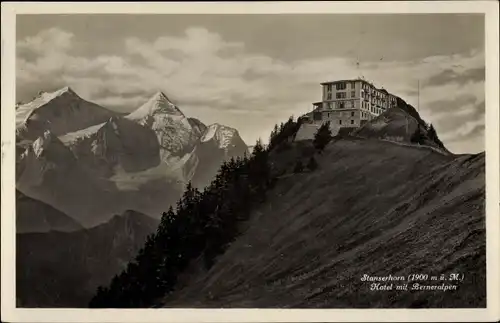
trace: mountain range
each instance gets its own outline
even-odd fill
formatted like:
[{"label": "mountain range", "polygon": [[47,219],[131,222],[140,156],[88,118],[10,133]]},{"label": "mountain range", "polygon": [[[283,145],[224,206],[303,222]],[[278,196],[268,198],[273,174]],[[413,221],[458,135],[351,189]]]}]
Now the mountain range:
[{"label": "mountain range", "polygon": [[114,216],[106,223],[87,229],[81,229],[70,232],[64,232],[55,228],[48,232],[17,233],[16,242],[16,281],[17,307],[82,307],[88,302],[99,285],[107,282],[117,273],[124,269],[126,265],[137,253],[144,243],[147,236],[156,231],[159,221],[143,214],[128,209],[123,214]]},{"label": "mountain range", "polygon": [[190,181],[196,187],[201,188],[208,184],[223,161],[247,153],[248,148],[235,128],[217,124],[206,125],[200,120],[188,117],[162,92],[156,93],[142,105],[129,114],[117,113],[83,99],[70,88],[66,87],[51,93],[41,92],[33,101],[16,106],[16,187],[22,193],[49,205],[63,212],[85,227],[91,227],[107,221],[115,214],[132,209],[157,218],[180,197],[185,185]]},{"label": "mountain range", "polygon": [[[39,98],[36,104],[16,107],[24,115],[18,132],[17,187],[18,218],[16,283],[18,307],[107,307],[134,307],[138,299],[141,307],[246,308],[464,308],[486,307],[485,170],[485,153],[455,155],[447,150],[431,125],[422,120],[415,109],[401,100],[392,108],[358,128],[338,132],[320,151],[311,139],[312,125],[290,119],[265,147],[257,146],[251,157],[220,169],[221,161],[249,153],[235,129],[219,124],[205,125],[200,120],[187,117],[160,91],[132,113],[125,115],[97,113],[93,119],[80,111],[83,119],[67,117],[73,124],[62,126],[55,113],[38,115],[35,107],[44,107]],[[374,291],[362,276],[403,276],[422,274],[434,275],[465,274],[455,290],[443,291],[401,290]],[[222,175],[213,181],[205,195],[186,194],[178,210],[159,225],[158,216],[178,199],[185,183],[190,181],[201,187],[211,181],[218,169]],[[73,90],[64,89],[41,97],[55,100],[61,107],[59,96],[78,103]]]}]

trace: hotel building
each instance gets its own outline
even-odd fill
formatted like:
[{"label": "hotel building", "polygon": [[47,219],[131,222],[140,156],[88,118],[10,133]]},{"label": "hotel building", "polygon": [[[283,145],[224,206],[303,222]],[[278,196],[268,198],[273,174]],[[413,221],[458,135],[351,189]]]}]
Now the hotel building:
[{"label": "hotel building", "polygon": [[352,80],[341,80],[321,83],[322,87],[322,100],[313,104],[313,111],[309,115],[310,122],[315,123],[323,123],[329,119],[332,129],[345,127],[356,128],[361,126],[366,122],[378,116],[391,107],[395,106],[397,101],[397,97],[391,94],[384,89],[378,89],[373,84],[361,79],[354,79]]}]

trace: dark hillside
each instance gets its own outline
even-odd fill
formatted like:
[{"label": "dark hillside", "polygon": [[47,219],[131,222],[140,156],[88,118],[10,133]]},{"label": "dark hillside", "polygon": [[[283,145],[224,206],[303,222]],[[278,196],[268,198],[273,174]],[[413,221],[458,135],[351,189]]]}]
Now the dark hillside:
[{"label": "dark hillside", "polygon": [[[223,164],[211,185],[201,192],[189,186],[175,209],[164,213],[157,233],[148,239],[137,257],[107,285],[100,287],[89,307],[111,308],[136,307],[270,307],[341,308],[394,307],[484,307],[486,296],[485,281],[484,154],[455,156],[443,149],[429,136],[414,143],[411,132],[405,131],[403,140],[394,140],[386,135],[400,135],[402,120],[413,120],[414,130],[421,126],[419,121],[400,108],[393,108],[379,121],[373,120],[360,129],[361,134],[332,137],[327,124],[312,141],[304,140],[292,142],[302,124],[291,119],[273,130],[269,145],[265,149],[258,141],[249,157],[234,159]],[[420,274],[448,276],[455,273],[464,275],[454,291],[370,291],[370,284],[360,280],[365,275],[376,276]]]},{"label": "dark hillside", "polygon": [[[480,307],[486,305],[485,273],[484,172],[484,154],[455,157],[418,147],[410,147],[374,140],[346,140],[333,141],[318,158],[319,168],[313,172],[288,176],[278,180],[266,203],[253,211],[246,232],[235,241],[208,272],[199,272],[190,278],[187,286],[165,298],[163,306],[170,307],[388,307]],[[389,274],[406,276],[411,273],[422,273],[432,275],[457,273],[466,274],[457,291],[406,292],[370,291],[368,283],[359,280],[364,274],[385,276]],[[289,152],[304,150],[306,143],[301,142]]]},{"label": "dark hillside", "polygon": [[43,233],[31,233],[17,234],[16,242],[17,262],[16,282],[18,307],[85,307],[95,291],[98,285],[108,281],[125,267],[128,261],[134,257],[144,242],[147,236],[156,230],[158,221],[145,215],[132,211],[127,211],[123,215],[114,217],[108,222],[92,228],[71,232],[62,232],[54,231]]},{"label": "dark hillside", "polygon": [[47,204],[35,199],[31,198],[16,190],[16,233],[36,232],[59,231],[75,231],[83,228],[79,223],[67,215]]}]

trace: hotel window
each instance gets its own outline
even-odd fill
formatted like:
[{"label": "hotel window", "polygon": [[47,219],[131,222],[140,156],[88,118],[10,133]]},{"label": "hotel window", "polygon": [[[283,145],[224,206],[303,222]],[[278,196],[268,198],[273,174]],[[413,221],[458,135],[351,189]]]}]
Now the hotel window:
[{"label": "hotel window", "polygon": [[342,90],[346,89],[346,84],[345,82],[341,82],[336,84],[336,89],[338,90]]},{"label": "hotel window", "polygon": [[351,97],[354,98],[355,96],[355,91],[351,91]]},{"label": "hotel window", "polygon": [[351,116],[354,116],[354,112],[351,112]]},{"label": "hotel window", "polygon": [[351,82],[351,88],[354,89],[355,89],[355,82]]},{"label": "hotel window", "polygon": [[354,124],[354,120],[351,120],[351,124]]},{"label": "hotel window", "polygon": [[339,124],[341,125],[342,124],[342,120],[339,120]]},{"label": "hotel window", "polygon": [[346,98],[346,93],[344,92],[340,92],[342,93],[336,93],[336,98],[339,99]]},{"label": "hotel window", "polygon": [[332,94],[333,93],[329,92],[327,94],[327,100],[331,100],[332,98]]}]

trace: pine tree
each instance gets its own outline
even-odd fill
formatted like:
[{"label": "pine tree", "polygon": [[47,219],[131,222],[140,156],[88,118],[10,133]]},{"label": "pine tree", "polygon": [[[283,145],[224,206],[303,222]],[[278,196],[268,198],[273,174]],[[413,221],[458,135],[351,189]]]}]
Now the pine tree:
[{"label": "pine tree", "polygon": [[[223,252],[239,233],[239,222],[248,219],[252,205],[260,202],[265,196],[272,178],[270,168],[269,157],[270,145],[266,149],[259,139],[251,154],[242,158],[232,158],[222,164],[213,181],[201,193],[189,182],[175,208],[171,207],[163,214],[156,232],[147,238],[143,247],[122,273],[115,276],[108,287],[99,287],[89,306],[105,308],[113,307],[120,308],[127,307],[131,308],[151,306],[157,298],[170,292],[174,289],[179,275],[193,259],[202,258],[206,268],[211,268],[215,258]],[[276,126],[277,132],[273,134],[274,142],[281,142],[288,139],[298,127],[291,117],[286,123],[282,123],[280,127]]]},{"label": "pine tree", "polygon": [[314,137],[313,144],[315,148],[321,152],[324,148],[329,142],[332,138],[332,134],[330,128],[330,121],[326,121],[328,122],[323,123],[315,134]]},{"label": "pine tree", "polygon": [[318,165],[316,160],[315,160],[314,156],[311,156],[308,162],[307,167],[308,169],[312,171],[316,169],[317,169]]},{"label": "pine tree", "polygon": [[168,212],[163,212],[157,231],[157,232],[159,236],[164,235],[165,235],[169,232],[167,231],[169,226],[173,221],[175,217],[175,214],[172,206],[170,206]]},{"label": "pine tree", "polygon": [[417,128],[410,138],[410,142],[412,143],[419,144],[424,144],[426,138],[419,125],[418,124]]},{"label": "pine tree", "polygon": [[445,148],[444,145],[439,138],[435,129],[432,123],[431,123],[428,128],[428,137],[438,145],[439,147],[444,148]]},{"label": "pine tree", "polygon": [[304,168],[303,164],[301,160],[298,160],[295,165],[294,169],[294,173],[300,173],[302,172]]}]

